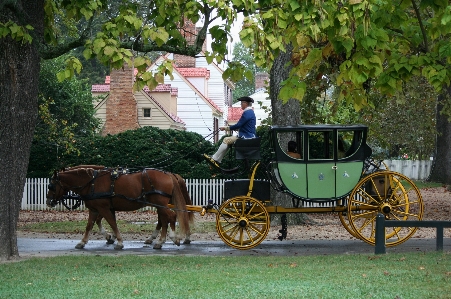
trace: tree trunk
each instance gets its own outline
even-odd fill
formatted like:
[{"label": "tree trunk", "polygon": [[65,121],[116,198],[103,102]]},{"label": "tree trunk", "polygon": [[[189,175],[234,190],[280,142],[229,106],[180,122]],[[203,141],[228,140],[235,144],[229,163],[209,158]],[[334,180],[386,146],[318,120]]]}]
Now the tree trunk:
[{"label": "tree trunk", "polygon": [[438,134],[436,142],[436,153],[434,159],[435,159],[431,173],[428,180],[443,183],[451,186],[451,124],[448,120],[449,116],[440,113],[443,107],[444,107],[443,102],[448,99],[451,94],[451,86],[446,89],[444,89],[438,100],[436,116],[436,127]]},{"label": "tree trunk", "polygon": [[[287,45],[287,52],[281,52],[275,60],[270,72],[270,94],[272,109],[272,121],[274,125],[296,125],[300,124],[300,102],[295,99],[291,99],[285,104],[280,100],[278,99],[278,95],[282,86],[281,83],[288,78],[291,68],[292,45]],[[275,206],[276,205],[287,207],[291,205],[291,196],[271,190],[271,199]],[[304,220],[301,214],[288,214],[287,217],[288,224],[298,224]],[[280,224],[280,215],[276,214],[271,215],[273,225]],[[282,144],[288,145],[287,144],[289,140],[281,140]]]},{"label": "tree trunk", "polygon": [[17,237],[16,233],[19,214],[25,181],[30,151],[37,115],[39,66],[40,62],[38,50],[38,45],[43,34],[44,8],[43,0],[33,1],[23,0],[21,1],[13,1],[9,4],[2,6],[0,13],[0,23],[6,23],[9,19],[21,26],[29,24],[35,28],[31,33],[33,38],[32,44],[15,40],[8,36],[0,38],[0,93],[1,97],[0,114],[1,123],[0,128],[0,154],[2,170],[0,174],[0,241],[0,260],[8,260],[18,257]]}]

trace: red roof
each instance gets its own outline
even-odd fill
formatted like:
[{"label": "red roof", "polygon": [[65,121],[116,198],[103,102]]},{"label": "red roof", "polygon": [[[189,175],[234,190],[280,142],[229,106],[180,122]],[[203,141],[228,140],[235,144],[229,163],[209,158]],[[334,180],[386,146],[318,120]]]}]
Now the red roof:
[{"label": "red roof", "polygon": [[210,71],[206,68],[177,68],[177,69],[181,75],[182,75],[185,77],[204,77],[208,79],[210,78]]},{"label": "red roof", "polygon": [[105,84],[103,85],[92,85],[91,93],[92,92],[109,92],[110,90],[110,85]]},{"label": "red roof", "polygon": [[240,118],[243,112],[244,111],[240,108],[242,107],[229,107],[228,110],[228,121],[237,122]]},{"label": "red roof", "polygon": [[[153,90],[151,91],[156,92],[170,92],[172,96],[178,96],[178,88],[170,86],[172,85],[170,84],[160,84]],[[149,88],[146,86],[142,89],[147,93],[149,92]]]}]

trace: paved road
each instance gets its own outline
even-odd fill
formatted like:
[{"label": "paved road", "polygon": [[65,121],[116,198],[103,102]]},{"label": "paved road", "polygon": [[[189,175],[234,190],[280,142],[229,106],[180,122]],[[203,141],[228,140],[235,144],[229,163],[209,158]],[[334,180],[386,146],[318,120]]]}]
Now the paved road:
[{"label": "paved road", "polygon": [[[124,250],[114,250],[114,245],[107,245],[105,241],[95,240],[90,241],[82,250],[75,249],[75,246],[80,240],[42,239],[18,238],[19,253],[21,257],[33,257],[75,255],[122,255],[126,254],[143,255],[195,255],[218,256],[286,256],[309,255],[354,254],[374,254],[375,248],[362,241],[356,240],[313,240],[277,241],[265,240],[258,246],[249,250],[240,250],[234,249],[228,246],[221,241],[194,241],[189,245],[176,246],[171,242],[166,242],[161,250],[155,250],[150,246],[144,245],[143,241],[124,241]],[[436,239],[419,239],[411,238],[402,244],[395,247],[387,248],[385,253],[418,252],[428,252],[436,250]],[[444,238],[443,251],[451,252],[451,238]]]}]

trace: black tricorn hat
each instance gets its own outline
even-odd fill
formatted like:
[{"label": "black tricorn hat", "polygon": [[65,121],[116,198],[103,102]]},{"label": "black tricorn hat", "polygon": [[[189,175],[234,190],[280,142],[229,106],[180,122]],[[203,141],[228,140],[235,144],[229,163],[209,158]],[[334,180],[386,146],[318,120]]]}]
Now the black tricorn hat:
[{"label": "black tricorn hat", "polygon": [[238,99],[238,101],[242,101],[254,103],[254,100],[250,97],[244,96],[246,97],[242,97]]}]

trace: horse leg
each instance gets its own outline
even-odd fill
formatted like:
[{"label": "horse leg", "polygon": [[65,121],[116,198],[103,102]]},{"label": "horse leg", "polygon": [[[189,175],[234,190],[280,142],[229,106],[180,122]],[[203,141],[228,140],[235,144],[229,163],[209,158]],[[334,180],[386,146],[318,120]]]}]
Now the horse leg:
[{"label": "horse leg", "polygon": [[183,242],[184,245],[187,245],[191,243],[190,234],[191,236],[190,230],[188,227],[186,234],[185,233],[185,238]]},{"label": "horse leg", "polygon": [[157,212],[159,216],[159,219],[161,223],[161,232],[160,239],[154,244],[153,248],[156,249],[160,249],[162,248],[162,244],[165,243],[167,235],[168,221],[167,209],[165,208],[157,208]]},{"label": "horse leg", "polygon": [[178,246],[180,246],[180,238],[176,233],[176,226],[175,228],[176,222],[176,213],[171,210],[167,210],[168,222],[170,226],[171,230],[169,232],[169,238]]},{"label": "horse leg", "polygon": [[145,241],[144,244],[152,244],[153,240],[155,240],[159,234],[162,226],[161,224],[160,215],[158,215],[158,220],[157,225],[155,229],[151,235],[150,238]]},{"label": "horse leg", "polygon": [[115,215],[115,214],[112,210],[108,209],[102,209],[102,210],[98,212],[103,216],[110,226],[113,232],[117,239],[117,243],[114,248],[115,250],[119,250],[123,249],[124,246],[122,237],[118,229],[116,220]]},{"label": "horse leg", "polygon": [[96,219],[101,216],[99,216],[98,212],[97,212],[93,210],[89,209],[88,219],[84,235],[82,239],[75,247],[77,249],[83,249],[88,242],[89,241],[89,237],[92,231],[92,229],[94,225],[95,219]]},{"label": "horse leg", "polygon": [[[99,231],[104,237],[106,241],[107,244],[114,244],[115,240],[116,240],[116,236],[107,232],[104,228],[101,222],[103,218],[103,217],[99,215],[96,220],[96,223],[98,227]],[[113,213],[115,212],[113,211],[112,211]]]}]

